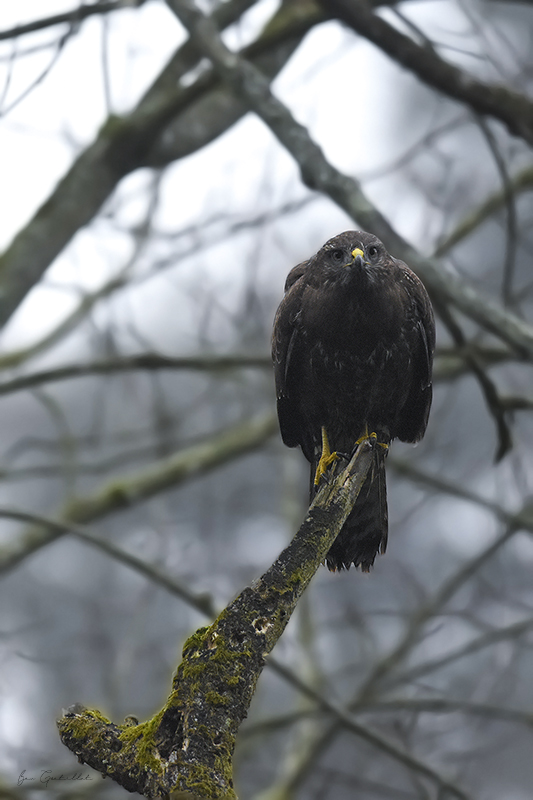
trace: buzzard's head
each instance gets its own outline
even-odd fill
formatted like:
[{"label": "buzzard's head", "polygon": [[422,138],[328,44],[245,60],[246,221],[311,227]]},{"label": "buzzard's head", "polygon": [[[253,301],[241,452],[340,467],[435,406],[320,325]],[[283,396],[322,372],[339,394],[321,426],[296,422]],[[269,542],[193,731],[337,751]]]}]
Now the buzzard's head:
[{"label": "buzzard's head", "polygon": [[333,286],[341,288],[361,282],[368,285],[382,283],[388,269],[399,262],[389,255],[381,241],[375,235],[362,231],[347,231],[329,239],[321,249],[307,261],[300,263],[290,271],[285,284],[285,293],[301,279],[316,286]]},{"label": "buzzard's head", "polygon": [[328,241],[317,254],[316,258],[328,272],[341,272],[347,268],[358,270],[382,266],[390,257],[379,239],[374,235],[361,231],[347,231],[336,236]]}]

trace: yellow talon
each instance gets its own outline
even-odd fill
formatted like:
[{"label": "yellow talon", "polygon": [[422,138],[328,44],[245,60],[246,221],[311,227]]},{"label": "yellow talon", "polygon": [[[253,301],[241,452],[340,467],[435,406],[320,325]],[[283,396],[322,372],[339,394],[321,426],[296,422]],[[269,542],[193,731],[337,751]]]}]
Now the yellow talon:
[{"label": "yellow talon", "polygon": [[369,440],[373,440],[373,441],[377,440],[377,433],[373,432],[369,434],[367,425],[365,425],[365,430],[363,435],[357,439],[355,443],[355,447],[357,447],[363,442]]},{"label": "yellow talon", "polygon": [[355,445],[357,447],[363,442],[369,440],[371,441],[373,445],[377,445],[387,450],[389,449],[389,443],[381,442],[377,442],[377,436],[376,432],[368,433],[368,428],[369,427],[365,426],[365,432],[360,438],[356,440]]},{"label": "yellow talon", "polygon": [[337,452],[331,452],[327,435],[326,429],[322,426],[321,430],[322,434],[322,452],[316,471],[314,482],[315,486],[319,484],[320,479],[327,470],[338,458]]}]

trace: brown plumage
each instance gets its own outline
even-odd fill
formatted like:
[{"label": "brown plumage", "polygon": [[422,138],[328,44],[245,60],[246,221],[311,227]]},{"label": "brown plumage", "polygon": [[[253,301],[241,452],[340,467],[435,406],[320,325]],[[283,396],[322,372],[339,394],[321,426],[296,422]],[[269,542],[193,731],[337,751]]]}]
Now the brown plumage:
[{"label": "brown plumage", "polygon": [[[431,372],[435,337],[434,317],[426,290],[416,275],[402,262],[389,255],[378,238],[362,231],[347,231],[331,239],[311,258],[293,268],[287,278],[284,297],[275,316],[272,345],[280,429],[283,441],[289,447],[300,446],[311,465],[311,498],[316,491],[315,478],[322,451],[322,429],[326,432],[331,451],[351,455],[358,438],[375,431],[379,441],[387,445],[394,437],[407,442],[420,441],[426,429],[432,396]],[[327,556],[327,565],[332,570],[348,569],[352,563],[366,571],[371,567],[378,551],[385,552],[387,540],[387,507],[384,463],[387,449],[377,446],[375,450],[374,463],[352,511]],[[340,469],[338,460],[332,470]]]}]

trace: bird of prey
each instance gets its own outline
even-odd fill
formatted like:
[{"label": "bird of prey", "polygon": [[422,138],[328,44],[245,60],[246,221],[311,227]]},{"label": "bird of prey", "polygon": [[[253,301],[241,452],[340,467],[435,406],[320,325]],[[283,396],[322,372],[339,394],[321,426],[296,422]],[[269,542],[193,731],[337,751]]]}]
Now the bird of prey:
[{"label": "bird of prey", "polygon": [[311,467],[311,499],[323,474],[339,468],[338,456],[351,453],[362,438],[370,435],[376,442],[372,466],[353,509],[325,560],[331,571],[347,569],[353,564],[368,572],[378,552],[386,552],[388,521],[385,475],[385,456],[394,437],[406,442],[418,442],[425,434],[432,397],[432,365],[436,326],[430,301],[421,280],[401,261],[391,256],[377,237],[364,231],[346,231],[329,240],[313,257],[293,268],[287,277],[284,296],[275,316],[272,343],[279,423],[283,442],[290,447],[300,446]]}]

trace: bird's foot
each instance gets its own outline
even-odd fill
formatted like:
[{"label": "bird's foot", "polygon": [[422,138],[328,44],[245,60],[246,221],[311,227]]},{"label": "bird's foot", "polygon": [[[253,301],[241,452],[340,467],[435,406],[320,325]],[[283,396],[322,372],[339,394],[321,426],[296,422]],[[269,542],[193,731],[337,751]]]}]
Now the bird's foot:
[{"label": "bird's foot", "polygon": [[323,453],[320,459],[316,471],[314,481],[315,486],[319,484],[321,477],[325,474],[328,469],[338,458],[338,454],[334,452],[325,457]]},{"label": "bird's foot", "polygon": [[369,441],[372,446],[377,446],[382,448],[387,452],[389,448],[389,442],[379,442],[378,437],[376,432],[368,432],[368,429],[365,429],[365,434],[356,440],[354,450],[364,441]]},{"label": "bird's foot", "polygon": [[336,452],[331,452],[327,435],[326,430],[323,426],[322,429],[322,452],[317,467],[314,480],[315,487],[319,484],[321,478],[332,464],[340,457]]}]

